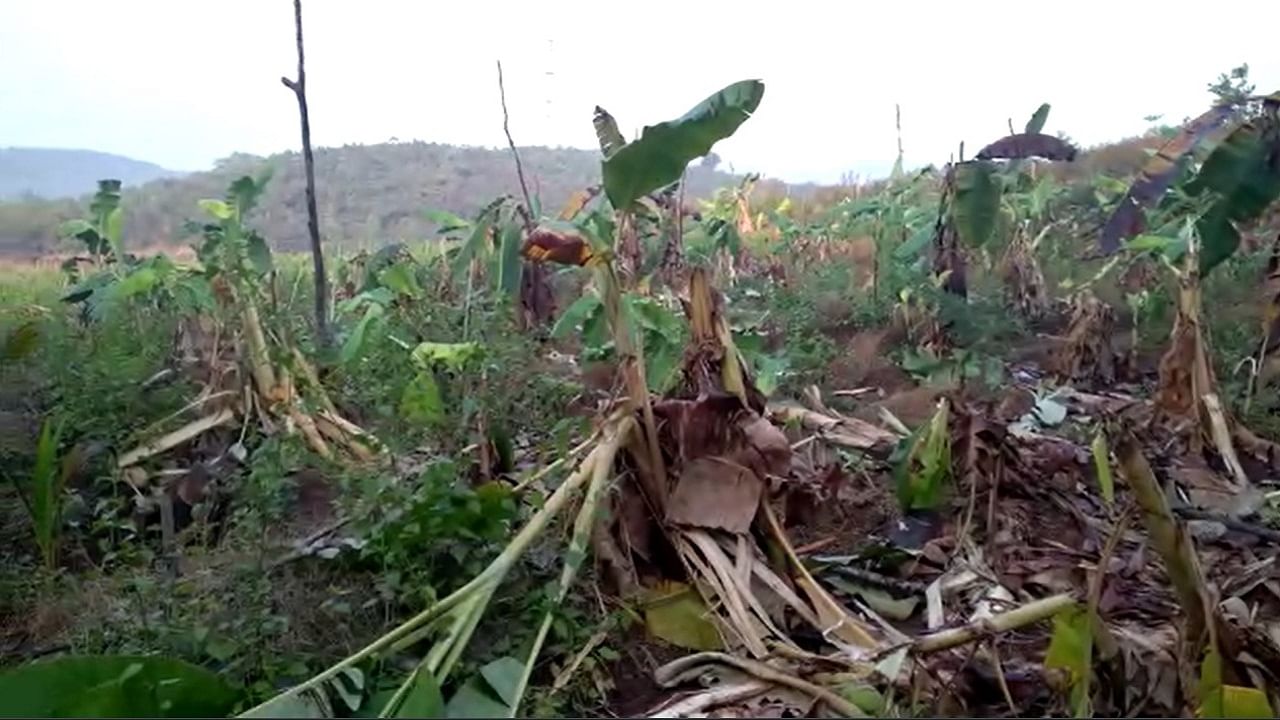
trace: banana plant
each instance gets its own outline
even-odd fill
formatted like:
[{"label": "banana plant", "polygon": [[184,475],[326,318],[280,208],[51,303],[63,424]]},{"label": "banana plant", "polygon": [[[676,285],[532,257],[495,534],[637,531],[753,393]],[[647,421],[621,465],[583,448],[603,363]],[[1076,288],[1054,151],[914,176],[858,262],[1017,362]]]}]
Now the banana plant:
[{"label": "banana plant", "polygon": [[[75,256],[63,262],[62,269],[73,287],[61,298],[64,302],[80,306],[85,321],[101,321],[132,301],[145,300],[157,306],[171,306],[179,311],[192,312],[208,309],[212,304],[212,293],[207,283],[202,282],[197,272],[178,265],[162,254],[140,259],[122,250],[123,213],[119,180],[99,180],[99,188],[90,202],[88,218],[70,220],[60,228],[60,236],[80,239],[88,254]],[[81,272],[82,265],[91,269],[87,275]]]},{"label": "banana plant", "polygon": [[1051,161],[1070,161],[1076,158],[1077,149],[1062,139],[1042,133],[1050,108],[1045,103],[1033,114],[1022,133],[1012,134],[982,148],[972,160],[949,164],[945,172],[934,241],[934,273],[945,278],[944,288],[951,294],[967,297],[964,256],[971,250],[989,254],[997,242],[1008,234],[1014,219],[1002,200],[1007,188],[1015,187],[1022,176],[1020,172],[1026,160],[1036,157]]},{"label": "banana plant", "polygon": [[77,262],[86,260],[95,264],[114,262],[120,259],[122,254],[121,247],[123,228],[123,212],[121,206],[121,181],[116,179],[98,180],[98,189],[90,203],[90,217],[70,220],[60,226],[59,235],[64,238],[73,237],[83,242],[89,257],[75,257],[68,261],[72,269]]},{"label": "banana plant", "polygon": [[690,162],[710,152],[715,143],[732,135],[756,110],[764,94],[764,83],[758,80],[744,80],[729,85],[712,94],[678,118],[644,128],[639,138],[629,143],[625,141],[613,116],[600,107],[596,107],[593,122],[603,155],[602,166],[603,189],[610,203],[618,213],[617,253],[623,277],[635,280],[641,271],[642,250],[634,222],[638,201],[648,194],[677,182]]}]

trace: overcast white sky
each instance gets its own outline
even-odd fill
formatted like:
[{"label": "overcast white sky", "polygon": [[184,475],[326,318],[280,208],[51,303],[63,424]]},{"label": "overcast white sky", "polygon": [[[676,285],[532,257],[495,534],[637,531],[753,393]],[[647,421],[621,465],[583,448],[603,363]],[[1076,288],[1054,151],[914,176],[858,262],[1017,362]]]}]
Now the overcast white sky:
[{"label": "overcast white sky", "polygon": [[[304,0],[313,141],[320,146],[411,139],[488,146],[503,145],[494,60],[503,60],[513,132],[518,143],[596,147],[590,116],[596,103],[614,113],[627,136],[648,124],[677,116],[716,89],[738,79],[761,78],[767,89],[758,113],[716,151],[734,167],[792,180],[836,181],[843,172],[882,174],[895,157],[894,102],[901,103],[907,165],[943,162],[962,139],[971,151],[1002,134],[1010,116],[1019,127],[1042,100],[1054,104],[1046,131],[1062,131],[1086,145],[1141,132],[1146,114],[1177,121],[1208,106],[1205,84],[1234,65],[1247,61],[1260,91],[1280,90],[1280,56],[1273,35],[1280,22],[1280,0],[1195,3],[1125,0],[1063,2],[782,0],[767,2],[700,0],[494,2],[489,0]],[[291,0],[0,0],[0,145],[87,148],[118,153],[181,170],[202,169],[235,151],[265,154],[298,147],[296,104],[278,77],[295,73]]]}]

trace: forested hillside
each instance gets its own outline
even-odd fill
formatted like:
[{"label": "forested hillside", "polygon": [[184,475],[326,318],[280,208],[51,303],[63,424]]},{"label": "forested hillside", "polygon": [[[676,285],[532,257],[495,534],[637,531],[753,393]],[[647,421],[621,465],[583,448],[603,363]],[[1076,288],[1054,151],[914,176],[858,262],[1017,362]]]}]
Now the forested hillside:
[{"label": "forested hillside", "polygon": [[[508,150],[413,142],[321,148],[315,154],[320,225],[326,240],[348,246],[424,238],[434,229],[423,211],[441,208],[467,217],[498,194],[520,194],[512,158]],[[231,180],[243,174],[255,175],[269,165],[273,174],[253,220],[276,249],[303,249],[306,245],[304,177],[300,154],[292,151],[264,158],[240,153],[223,160],[211,171],[157,180],[131,190],[126,182],[124,201],[126,247],[185,244],[183,224],[193,215],[198,199],[220,197]],[[58,250],[56,229],[61,221],[80,216],[84,198],[38,199],[0,203],[0,254],[32,255]],[[557,207],[575,191],[600,182],[600,152],[565,148],[529,147],[519,149],[531,190],[548,208]],[[692,196],[707,196],[717,187],[736,182],[733,176],[716,170],[712,162],[690,167],[687,191]]]}]

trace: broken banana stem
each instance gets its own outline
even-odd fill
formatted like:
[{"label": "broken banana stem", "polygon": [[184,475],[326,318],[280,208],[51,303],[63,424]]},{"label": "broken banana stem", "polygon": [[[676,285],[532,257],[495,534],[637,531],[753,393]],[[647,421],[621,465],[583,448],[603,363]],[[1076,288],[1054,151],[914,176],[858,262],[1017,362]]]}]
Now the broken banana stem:
[{"label": "broken banana stem", "polygon": [[898,437],[893,433],[861,420],[848,417],[834,417],[792,404],[770,403],[765,411],[770,419],[784,425],[791,422],[797,422],[807,430],[818,433],[823,440],[844,447],[861,450],[867,450],[890,447],[898,442]]},{"label": "broken banana stem", "polygon": [[332,451],[324,440],[313,419],[295,408],[289,410],[289,417],[302,434],[313,451],[325,459],[332,459],[333,455]]},{"label": "broken banana stem", "polygon": [[271,398],[276,386],[276,377],[270,362],[266,339],[257,308],[250,298],[241,298],[242,308],[242,318],[245,328],[245,340],[248,347],[252,375],[260,393],[264,398]]},{"label": "broken banana stem", "polygon": [[318,401],[323,409],[335,417],[339,414],[320,381],[314,367],[305,357],[297,347],[293,345],[290,349],[296,366],[311,388],[313,397]]},{"label": "broken banana stem", "polygon": [[[575,520],[553,607],[548,608],[531,647],[520,679],[510,703],[510,712],[513,717],[527,688],[538,657],[560,606],[564,603],[586,556],[589,540],[597,523],[598,513],[608,482],[614,471],[613,456],[601,456],[596,459],[590,473],[591,477]],[[615,445],[612,452],[615,456],[620,446]]]},{"label": "broken banana stem", "polygon": [[1170,580],[1183,611],[1186,623],[1186,638],[1191,642],[1200,642],[1207,629],[1205,596],[1205,582],[1190,534],[1177,522],[1165,495],[1131,431],[1123,428],[1117,450],[1120,468],[1142,510],[1144,522],[1153,544],[1163,560]]},{"label": "broken banana stem", "polygon": [[952,648],[993,635],[1013,630],[1045,620],[1076,604],[1076,598],[1067,592],[1034,601],[1009,611],[973,621],[961,627],[949,629],[917,638],[910,646],[915,655],[932,653]]},{"label": "broken banana stem", "polygon": [[127,467],[189,441],[209,430],[229,422],[236,416],[230,408],[224,408],[216,412],[198,419],[180,428],[149,442],[144,443],[132,450],[121,455],[117,461],[117,468]]},{"label": "broken banana stem", "polygon": [[777,517],[768,502],[762,501],[760,505],[767,529],[783,550],[788,562],[799,576],[795,582],[809,597],[821,622],[829,626],[818,628],[825,634],[829,633],[845,643],[867,650],[879,650],[882,643],[875,638],[870,629],[859,621],[823,589],[796,554]]},{"label": "broken banana stem", "polygon": [[[635,422],[629,417],[625,417],[605,431],[603,439],[581,462],[575,472],[562,482],[494,560],[482,571],[459,589],[398,626],[355,653],[336,663],[320,673],[243,713],[239,717],[253,716],[271,709],[285,696],[296,697],[316,690],[344,671],[372,657],[393,654],[423,639],[428,632],[461,608],[467,614],[461,615],[465,620],[478,619],[484,608],[467,607],[491,595],[495,587],[565,507],[580,488],[592,478],[597,463],[611,467],[620,447],[635,428]],[[455,622],[458,632],[450,634],[450,642],[466,645],[471,631]]]},{"label": "broken banana stem", "polygon": [[667,688],[696,667],[712,663],[726,665],[770,683],[786,686],[805,693],[826,704],[833,710],[845,717],[858,718],[868,716],[855,705],[832,691],[799,678],[759,661],[735,657],[722,652],[703,652],[678,659],[657,669],[654,674],[656,683]]},{"label": "broken banana stem", "polygon": [[377,456],[359,441],[347,433],[323,414],[318,414],[314,419],[315,424],[321,435],[342,446],[352,455],[363,463],[373,459]]},{"label": "broken banana stem", "polygon": [[597,268],[596,277],[606,317],[613,334],[617,353],[621,360],[621,367],[630,400],[641,412],[643,423],[648,462],[652,472],[642,479],[642,483],[651,501],[661,508],[665,507],[667,475],[659,444],[656,421],[650,400],[644,368],[643,348],[637,344],[638,338],[633,335],[621,312],[622,298],[618,278],[611,264],[605,264]]}]

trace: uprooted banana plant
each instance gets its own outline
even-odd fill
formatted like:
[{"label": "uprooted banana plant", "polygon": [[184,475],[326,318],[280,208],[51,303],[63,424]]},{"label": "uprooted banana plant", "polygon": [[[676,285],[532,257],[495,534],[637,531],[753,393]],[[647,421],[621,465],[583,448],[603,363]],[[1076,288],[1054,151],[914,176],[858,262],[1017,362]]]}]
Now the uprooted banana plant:
[{"label": "uprooted banana plant", "polygon": [[244,224],[245,217],[255,205],[268,177],[243,177],[232,183],[224,200],[202,200],[199,204],[212,220],[199,228],[204,238],[198,253],[204,277],[219,307],[210,314],[192,316],[183,324],[182,341],[187,351],[203,356],[196,358],[202,369],[203,392],[183,411],[202,410],[204,414],[171,432],[153,435],[117,458],[117,464],[136,486],[147,474],[140,467],[145,460],[188,442],[212,429],[238,421],[248,423],[255,414],[266,432],[300,433],[309,447],[321,457],[332,458],[339,452],[361,461],[375,457],[377,441],[338,412],[320,382],[315,370],[285,331],[272,329],[261,318],[272,269],[271,253],[264,239]]},{"label": "uprooted banana plant", "polygon": [[[379,717],[439,717],[446,709],[440,691],[484,615],[498,587],[535,540],[541,535],[585,486],[586,492],[574,528],[555,597],[555,605],[563,601],[584,559],[588,539],[620,448],[631,440],[637,424],[626,406],[603,420],[594,446],[496,558],[468,583],[363,648],[306,681],[245,712],[239,717],[333,717],[333,702],[341,699],[352,712],[368,704]],[[492,672],[482,673],[491,686],[500,684],[501,705],[477,690],[474,684],[465,684],[449,702],[468,716],[515,716],[550,626],[554,606],[549,609],[526,660],[492,664]],[[411,650],[428,639],[432,643],[394,691],[365,698],[364,670]],[[505,680],[498,682],[491,673],[503,673]]]}]

